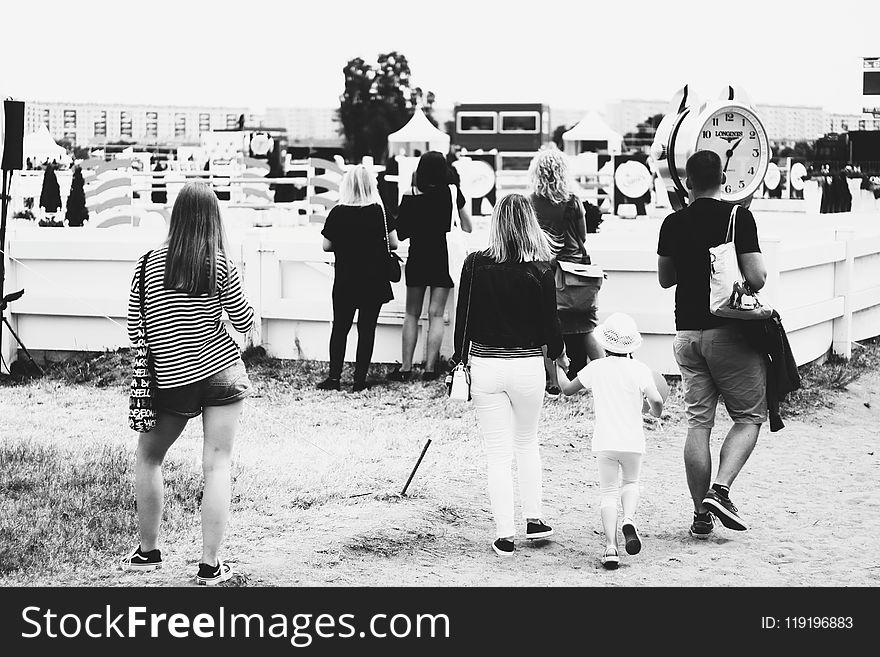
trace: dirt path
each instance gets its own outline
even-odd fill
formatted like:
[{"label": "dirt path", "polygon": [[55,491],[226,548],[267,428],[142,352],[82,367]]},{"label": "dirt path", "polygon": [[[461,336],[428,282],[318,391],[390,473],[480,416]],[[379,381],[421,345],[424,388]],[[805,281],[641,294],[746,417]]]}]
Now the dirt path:
[{"label": "dirt path", "polygon": [[[878,423],[880,416],[880,372],[868,373],[835,398],[834,406],[799,419],[786,418],[786,429],[772,434],[764,427],[758,447],[734,486],[732,496],[753,528],[741,534],[718,527],[710,541],[689,538],[690,506],[681,456],[684,434],[680,412],[662,429],[648,432],[648,453],[644,461],[639,519],[644,548],[636,557],[623,554],[619,571],[604,571],[597,560],[602,544],[594,459],[589,451],[586,427],[573,423],[569,432],[542,439],[546,520],[558,530],[554,539],[533,545],[518,541],[516,558],[501,560],[490,549],[493,528],[486,491],[483,455],[476,435],[453,447],[438,440],[428,452],[413,488],[414,497],[370,496],[303,509],[281,508],[272,516],[238,512],[233,519],[225,552],[244,574],[239,583],[259,586],[294,585],[612,586],[860,586],[880,584],[880,567],[876,547],[880,534]],[[195,567],[170,554],[165,570],[143,575],[106,574],[98,584],[135,585],[181,585],[181,574]],[[198,555],[198,527],[173,550],[178,555]],[[729,424],[720,421],[713,438],[714,457]],[[455,459],[441,458],[443,450],[460,450]],[[438,462],[455,461],[448,471],[438,471]],[[575,404],[574,400],[555,400],[546,404]]]}]

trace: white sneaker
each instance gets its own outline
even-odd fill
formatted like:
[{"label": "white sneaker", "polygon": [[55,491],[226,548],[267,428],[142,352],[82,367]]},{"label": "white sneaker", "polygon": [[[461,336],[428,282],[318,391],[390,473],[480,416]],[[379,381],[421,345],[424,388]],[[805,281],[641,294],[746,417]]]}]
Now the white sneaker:
[{"label": "white sneaker", "polygon": [[601,558],[601,562],[604,568],[611,570],[612,569],[617,569],[619,564],[619,557],[617,549],[612,546],[605,547],[605,549]]}]

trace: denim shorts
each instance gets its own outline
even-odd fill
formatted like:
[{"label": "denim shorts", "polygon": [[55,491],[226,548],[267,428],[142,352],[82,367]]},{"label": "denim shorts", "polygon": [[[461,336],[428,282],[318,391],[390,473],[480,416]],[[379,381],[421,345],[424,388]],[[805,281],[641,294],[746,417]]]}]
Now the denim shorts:
[{"label": "denim shorts", "polygon": [[749,424],[763,424],[767,419],[766,382],[766,365],[764,357],[749,345],[738,326],[731,324],[711,329],[699,330],[679,330],[676,334],[673,345],[675,357],[680,369],[685,396],[686,416],[689,428],[713,428],[718,398],[722,397],[729,415],[734,423]]},{"label": "denim shorts", "polygon": [[251,385],[243,362],[239,359],[236,363],[200,381],[182,386],[157,390],[155,405],[158,410],[182,417],[193,418],[201,414],[205,406],[221,406],[237,402],[250,394]]}]

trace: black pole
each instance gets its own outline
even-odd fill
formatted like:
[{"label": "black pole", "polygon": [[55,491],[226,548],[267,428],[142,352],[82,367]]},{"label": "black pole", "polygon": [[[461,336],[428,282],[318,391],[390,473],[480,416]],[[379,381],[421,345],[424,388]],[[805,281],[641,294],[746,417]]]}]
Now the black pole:
[{"label": "black pole", "polygon": [[409,485],[412,480],[414,475],[420,464],[428,448],[431,443],[430,437],[425,444],[421,453],[418,460],[409,476],[409,477],[400,494],[402,496],[404,496]]},{"label": "black pole", "polygon": [[[6,226],[8,206],[7,193],[7,171],[4,167],[2,171],[2,188],[0,188],[0,249],[3,253],[0,256],[0,299],[2,299],[4,294],[6,247],[5,239],[6,235]],[[0,354],[2,354],[2,324],[0,324]],[[0,309],[0,320],[5,320],[2,307]]]}]

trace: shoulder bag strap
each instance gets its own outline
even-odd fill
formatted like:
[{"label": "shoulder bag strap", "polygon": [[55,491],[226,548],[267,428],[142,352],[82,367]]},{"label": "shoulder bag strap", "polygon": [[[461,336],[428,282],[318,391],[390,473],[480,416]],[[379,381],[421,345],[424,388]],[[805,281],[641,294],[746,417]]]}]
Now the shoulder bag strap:
[{"label": "shoulder bag strap", "polygon": [[145,339],[147,339],[147,327],[145,311],[145,275],[147,262],[152,252],[150,250],[144,257],[140,268],[139,285],[140,309],[140,315],[144,331]]},{"label": "shoulder bag strap", "polygon": [[726,233],[725,242],[735,242],[735,229],[736,217],[738,205],[734,205],[731,210],[728,227]]},{"label": "shoulder bag strap", "polygon": [[388,232],[387,220],[384,205],[385,204],[379,203],[378,204],[382,213],[384,230],[384,238],[386,245],[386,249],[390,255],[391,254],[390,243],[388,237]]},{"label": "shoulder bag strap", "polygon": [[466,313],[464,327],[463,343],[462,364],[467,365],[469,355],[470,341],[468,334],[468,329],[469,311],[471,303],[471,297],[474,283],[477,253],[470,256],[472,258],[471,271],[471,277],[466,309]]}]

